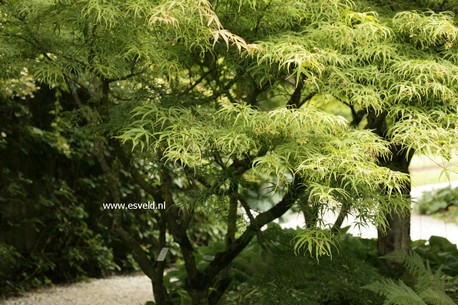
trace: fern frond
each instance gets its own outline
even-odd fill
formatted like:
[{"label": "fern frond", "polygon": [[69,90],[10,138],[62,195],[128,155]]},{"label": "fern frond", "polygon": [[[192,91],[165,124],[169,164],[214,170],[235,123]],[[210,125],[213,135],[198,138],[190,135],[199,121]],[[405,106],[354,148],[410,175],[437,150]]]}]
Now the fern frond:
[{"label": "fern frond", "polygon": [[444,290],[440,291],[438,289],[428,288],[419,293],[419,295],[427,304],[434,305],[456,305],[456,303],[443,291]]},{"label": "fern frond", "polygon": [[407,255],[401,252],[395,252],[382,257],[385,259],[388,259],[403,264],[407,269],[409,273],[415,277],[419,277],[427,273],[431,273],[431,269],[428,263],[427,265],[419,255],[415,253],[411,255]]},{"label": "fern frond", "polygon": [[[394,303],[386,303],[389,304],[411,304],[409,303],[400,303],[405,301],[420,302],[414,304],[445,305],[456,305],[450,297],[445,292],[444,287],[440,278],[440,269],[435,273],[433,273],[429,265],[428,261],[424,261],[418,254],[414,253],[410,255],[407,255],[403,253],[393,253],[383,257],[400,263],[404,265],[415,280],[414,290],[407,286],[400,280],[397,284],[391,280],[374,283],[364,287],[366,288],[383,295],[387,297],[387,302],[393,299]],[[403,298],[398,297],[403,296]]]},{"label": "fern frond", "polygon": [[362,287],[368,289],[378,294],[386,297],[386,302],[385,300],[384,305],[426,305],[428,304],[419,297],[416,292],[406,285],[401,281],[397,282],[397,283],[390,279],[386,279],[382,281],[378,281],[368,285]]}]

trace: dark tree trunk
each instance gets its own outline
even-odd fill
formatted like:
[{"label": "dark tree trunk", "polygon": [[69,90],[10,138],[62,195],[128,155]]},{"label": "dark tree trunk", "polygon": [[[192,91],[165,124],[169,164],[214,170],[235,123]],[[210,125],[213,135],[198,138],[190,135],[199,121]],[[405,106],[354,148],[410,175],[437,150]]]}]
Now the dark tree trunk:
[{"label": "dark tree trunk", "polygon": [[196,290],[188,290],[188,292],[191,298],[192,305],[209,305],[208,288],[204,288],[206,289]]},{"label": "dark tree trunk", "polygon": [[[393,213],[386,215],[389,227],[385,233],[379,229],[378,234],[377,247],[379,255],[382,256],[395,251],[409,253],[411,248],[410,229],[410,216],[411,218],[410,208],[401,214]],[[393,170],[409,174],[409,166],[414,154],[413,150],[407,151],[403,146],[391,145],[392,159],[388,160],[380,160],[382,165]],[[376,134],[389,141],[387,121],[386,120],[386,113],[377,114],[373,109],[369,109],[367,115],[367,124],[365,128],[373,130]],[[402,272],[402,268],[395,266],[393,262],[386,261],[387,272],[393,274]],[[402,188],[402,194],[409,200],[410,198],[411,184],[409,180]]]},{"label": "dark tree trunk", "polygon": [[387,215],[388,223],[389,227],[388,231],[384,233],[384,232],[378,229],[378,236],[377,245],[378,253],[382,256],[395,251],[408,253],[410,250],[411,239],[410,238],[410,210],[401,215],[397,214],[393,214]]},{"label": "dark tree trunk", "polygon": [[[385,232],[379,229],[378,232],[377,248],[379,256],[383,256],[393,252],[409,253],[411,249],[410,226],[411,212],[410,207],[401,213],[393,213],[386,215],[388,223],[388,230]],[[407,153],[406,150],[398,146],[393,146],[392,148],[393,158],[386,163],[385,166],[394,170],[409,174],[410,162],[413,156],[413,151]],[[392,275],[401,275],[403,272],[403,268],[396,263],[392,261],[387,260],[385,266],[388,273]],[[406,199],[410,201],[411,183],[409,180],[402,188],[402,194]]]}]

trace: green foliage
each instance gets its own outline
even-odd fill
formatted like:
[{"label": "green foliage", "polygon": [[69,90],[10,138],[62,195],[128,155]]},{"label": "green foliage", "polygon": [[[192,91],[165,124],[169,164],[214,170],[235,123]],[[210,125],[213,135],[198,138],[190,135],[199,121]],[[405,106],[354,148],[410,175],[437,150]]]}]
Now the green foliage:
[{"label": "green foliage", "polygon": [[444,282],[445,292],[452,298],[455,303],[458,303],[458,276],[454,276],[454,277],[446,275],[442,277],[442,279]]},{"label": "green foliage", "polygon": [[365,261],[375,254],[375,241],[360,239],[344,235],[340,242],[339,253],[334,253],[333,258],[326,256],[321,258],[319,262],[312,257],[301,255],[295,255],[292,240],[297,233],[293,230],[284,230],[272,226],[258,235],[257,239],[235,260],[233,269],[234,279],[231,288],[222,304],[308,304],[312,305],[325,304],[355,304],[382,304],[381,300],[373,294],[360,288],[364,284],[381,278],[376,269]]},{"label": "green foliage", "polygon": [[[253,66],[253,71],[275,78],[277,74],[261,72],[267,66],[277,66],[280,71],[296,79],[296,84],[300,83],[301,76],[308,91],[316,90],[336,96],[341,102],[349,104],[356,110],[372,109],[377,113],[388,112],[389,138],[409,151],[440,153],[446,155],[456,143],[456,132],[454,108],[455,84],[456,67],[453,61],[443,61],[441,54],[433,55],[428,51],[422,52],[417,49],[417,43],[425,48],[439,46],[451,59],[456,52],[450,47],[455,44],[457,29],[449,15],[440,13],[423,14],[415,12],[400,12],[392,19],[392,24],[386,23],[376,12],[360,13],[347,9],[335,15],[333,19],[324,21],[316,29],[312,26],[305,27],[300,34],[290,33],[270,36],[268,40],[259,43],[264,49],[257,57],[257,66]],[[259,82],[264,83],[263,76],[259,76]],[[442,106],[437,108],[437,101]]]},{"label": "green foliage", "polygon": [[458,223],[458,188],[452,188],[451,186],[430,192],[425,192],[419,200],[416,209],[421,213],[419,214],[433,215],[445,220],[446,221],[450,221]]},{"label": "green foliage", "polygon": [[424,305],[428,304],[424,302],[421,297],[416,294],[413,290],[401,281],[397,283],[389,279],[388,279],[368,285],[366,288],[370,290],[385,296],[386,296],[387,300],[384,304],[391,304],[420,305]]},{"label": "green foliage", "polygon": [[414,280],[414,286],[410,287],[400,280],[396,282],[390,279],[375,282],[363,287],[386,297],[384,304],[403,305],[401,304],[412,305],[436,304],[447,305],[453,305],[457,304],[445,293],[443,282],[440,277],[440,270],[433,273],[427,261],[426,264],[418,254],[414,254],[409,256],[402,254],[393,254],[386,257],[386,259],[394,260],[401,264],[405,265]]},{"label": "green foliage", "polygon": [[458,29],[454,24],[453,15],[449,13],[439,13],[429,12],[425,14],[412,11],[414,12],[399,12],[393,19],[393,25],[400,34],[404,35],[413,42],[424,48],[431,46],[441,45],[450,46],[455,42],[458,36]]},{"label": "green foliage", "polygon": [[[67,233],[56,239],[64,244],[71,223],[81,238],[91,240],[99,235],[85,224],[87,218],[105,218],[101,231],[107,231],[109,219],[113,218],[137,239],[136,250],[151,258],[164,243],[180,242],[178,261],[184,259],[189,293],[201,275],[223,270],[219,264],[227,264],[262,226],[295,205],[313,209],[317,223],[329,211],[351,214],[362,224],[372,222],[386,230],[387,215],[404,212],[411,204],[403,195],[410,188],[406,165],[414,152],[443,155],[446,159],[457,145],[457,28],[450,13],[386,10],[381,2],[354,3],[350,1],[278,0],[224,0],[220,1],[130,0],[122,1],[6,0],[0,2],[0,32],[1,98],[15,105],[4,116],[13,121],[16,115],[22,123],[17,129],[10,124],[1,130],[0,146],[5,153],[24,144],[18,140],[21,134],[41,145],[37,150],[55,153],[63,160],[56,168],[84,168],[89,177],[83,180],[76,172],[73,180],[37,167],[38,176],[11,165],[2,172],[6,176],[16,171],[13,182],[0,185],[8,200],[18,192],[27,197],[26,184],[36,183],[33,199],[42,207],[55,207],[63,221],[54,227]],[[167,200],[171,207],[161,213],[138,215],[108,212],[104,214],[79,202],[122,201],[133,197]],[[200,213],[217,215],[215,220],[225,224],[227,241],[213,262],[205,261],[203,251],[213,251],[208,242],[214,238],[194,229],[193,220],[198,221]],[[313,220],[297,239],[296,251],[307,250],[316,254],[330,254],[337,243],[328,231],[319,230]],[[49,87],[63,91],[42,99],[52,101],[39,117],[47,117],[39,124],[29,124],[27,109],[16,99],[46,92]],[[330,100],[348,108],[349,120],[322,110]],[[87,258],[83,253],[67,253],[75,266]],[[51,153],[37,154],[33,160],[50,159]],[[212,291],[217,280],[212,278],[205,289]],[[60,200],[76,211],[73,217]],[[273,205],[277,207],[266,214],[261,213]],[[36,184],[43,175],[47,183]],[[86,194],[88,185],[96,195]],[[252,194],[249,201],[243,194]],[[231,257],[220,262],[219,257]]]},{"label": "green foliage", "polygon": [[296,241],[294,249],[297,254],[301,249],[305,248],[310,255],[318,260],[322,256],[330,256],[332,259],[333,248],[337,248],[336,244],[338,241],[336,237],[328,230],[315,229],[311,228],[307,228],[299,232],[296,237]]},{"label": "green foliage", "polygon": [[413,246],[413,250],[424,259],[428,261],[432,268],[436,269],[440,269],[446,274],[452,276],[458,276],[458,251],[457,246],[446,239],[442,237],[436,236],[431,236],[428,241],[421,240],[414,242]]},{"label": "green foliage", "polygon": [[[54,102],[57,92],[46,89],[37,92],[37,86],[31,86],[25,82],[16,93],[1,95],[0,113],[2,124],[3,141],[0,147],[0,159],[9,161],[1,163],[0,176],[9,178],[0,180],[0,245],[1,250],[0,279],[0,296],[15,294],[38,287],[63,282],[70,282],[90,276],[100,276],[119,270],[118,264],[123,265],[125,258],[121,251],[112,249],[114,243],[107,230],[108,222],[100,216],[100,200],[105,192],[106,184],[94,164],[94,160],[90,156],[90,143],[84,130],[76,130],[69,125],[68,118],[62,115],[69,105],[60,99]],[[31,76],[23,75],[27,79]]]},{"label": "green foliage", "polygon": [[[54,196],[46,198],[41,197],[29,207],[27,215],[21,215],[9,207],[7,211],[2,211],[2,220],[1,225],[5,233],[24,235],[17,227],[24,227],[32,231],[30,236],[25,235],[22,246],[19,242],[10,241],[14,246],[2,243],[2,260],[5,264],[0,265],[1,280],[0,287],[0,295],[6,295],[20,293],[30,289],[65,281],[74,281],[89,276],[94,276],[113,271],[118,268],[114,261],[112,249],[108,248],[107,241],[93,231],[88,225],[88,215],[83,205],[77,202],[73,192],[68,186],[62,185],[58,186],[56,181],[46,181],[47,186],[52,185],[58,190]],[[22,185],[16,185],[18,194],[26,193]],[[16,196],[16,200],[23,200],[20,204],[28,203],[26,199]],[[54,213],[49,213],[50,209]]]},{"label": "green foliage", "polygon": [[[216,112],[212,108],[203,106],[183,108],[153,103],[134,108],[131,122],[118,137],[123,141],[131,144],[133,150],[137,147],[153,152],[162,152],[157,157],[176,167],[180,165],[195,172],[208,174],[208,168],[214,170],[212,163],[214,154],[225,156],[228,167],[235,160],[240,160],[248,156],[253,160],[248,179],[259,181],[266,177],[274,177],[272,190],[277,191],[292,183],[292,176],[300,177],[309,188],[309,197],[312,202],[325,204],[323,208],[337,208],[342,200],[353,198],[361,201],[360,206],[354,208],[359,212],[365,211],[366,220],[375,222],[383,226],[384,220],[382,213],[370,214],[370,210],[386,208],[401,211],[405,204],[394,193],[400,193],[399,186],[405,183],[407,176],[401,173],[391,171],[376,164],[367,150],[382,157],[388,157],[389,152],[385,142],[370,132],[350,129],[345,120],[322,112],[312,107],[305,107],[297,110],[281,108],[268,112],[263,112],[243,104],[235,105],[224,101]],[[380,187],[384,187],[389,190],[384,206],[368,198],[370,193],[381,198]],[[243,185],[247,185],[248,175],[236,178]],[[224,168],[213,173],[224,176]]]}]

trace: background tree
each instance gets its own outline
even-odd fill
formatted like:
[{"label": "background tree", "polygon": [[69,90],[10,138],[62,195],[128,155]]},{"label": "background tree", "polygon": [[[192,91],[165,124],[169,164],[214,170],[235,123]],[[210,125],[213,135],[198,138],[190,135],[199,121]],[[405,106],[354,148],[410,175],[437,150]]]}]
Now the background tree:
[{"label": "background tree", "polygon": [[[103,177],[90,153],[90,143],[82,130],[70,128],[60,117],[67,107],[58,97],[57,92],[46,87],[38,89],[31,75],[23,68],[18,78],[13,78],[2,81],[0,92],[1,141],[0,146],[0,262],[0,295],[9,294],[22,289],[31,289],[44,283],[67,281],[86,275],[91,276],[99,276],[116,268],[115,260],[120,263],[120,251],[112,251],[113,244],[108,238],[107,221],[108,217],[88,202],[105,196]],[[91,190],[100,189],[96,196]]]}]

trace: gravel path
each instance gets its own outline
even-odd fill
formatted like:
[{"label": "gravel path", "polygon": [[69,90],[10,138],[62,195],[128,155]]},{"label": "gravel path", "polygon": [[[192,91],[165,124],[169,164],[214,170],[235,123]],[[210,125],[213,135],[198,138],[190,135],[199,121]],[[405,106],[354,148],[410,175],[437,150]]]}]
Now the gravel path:
[{"label": "gravel path", "polygon": [[44,289],[29,293],[22,297],[12,298],[5,301],[0,301],[0,305],[144,305],[145,302],[153,300],[151,285],[151,281],[145,276],[141,275],[135,276],[120,276],[103,279],[97,279],[86,282],[65,286],[60,286]]}]

